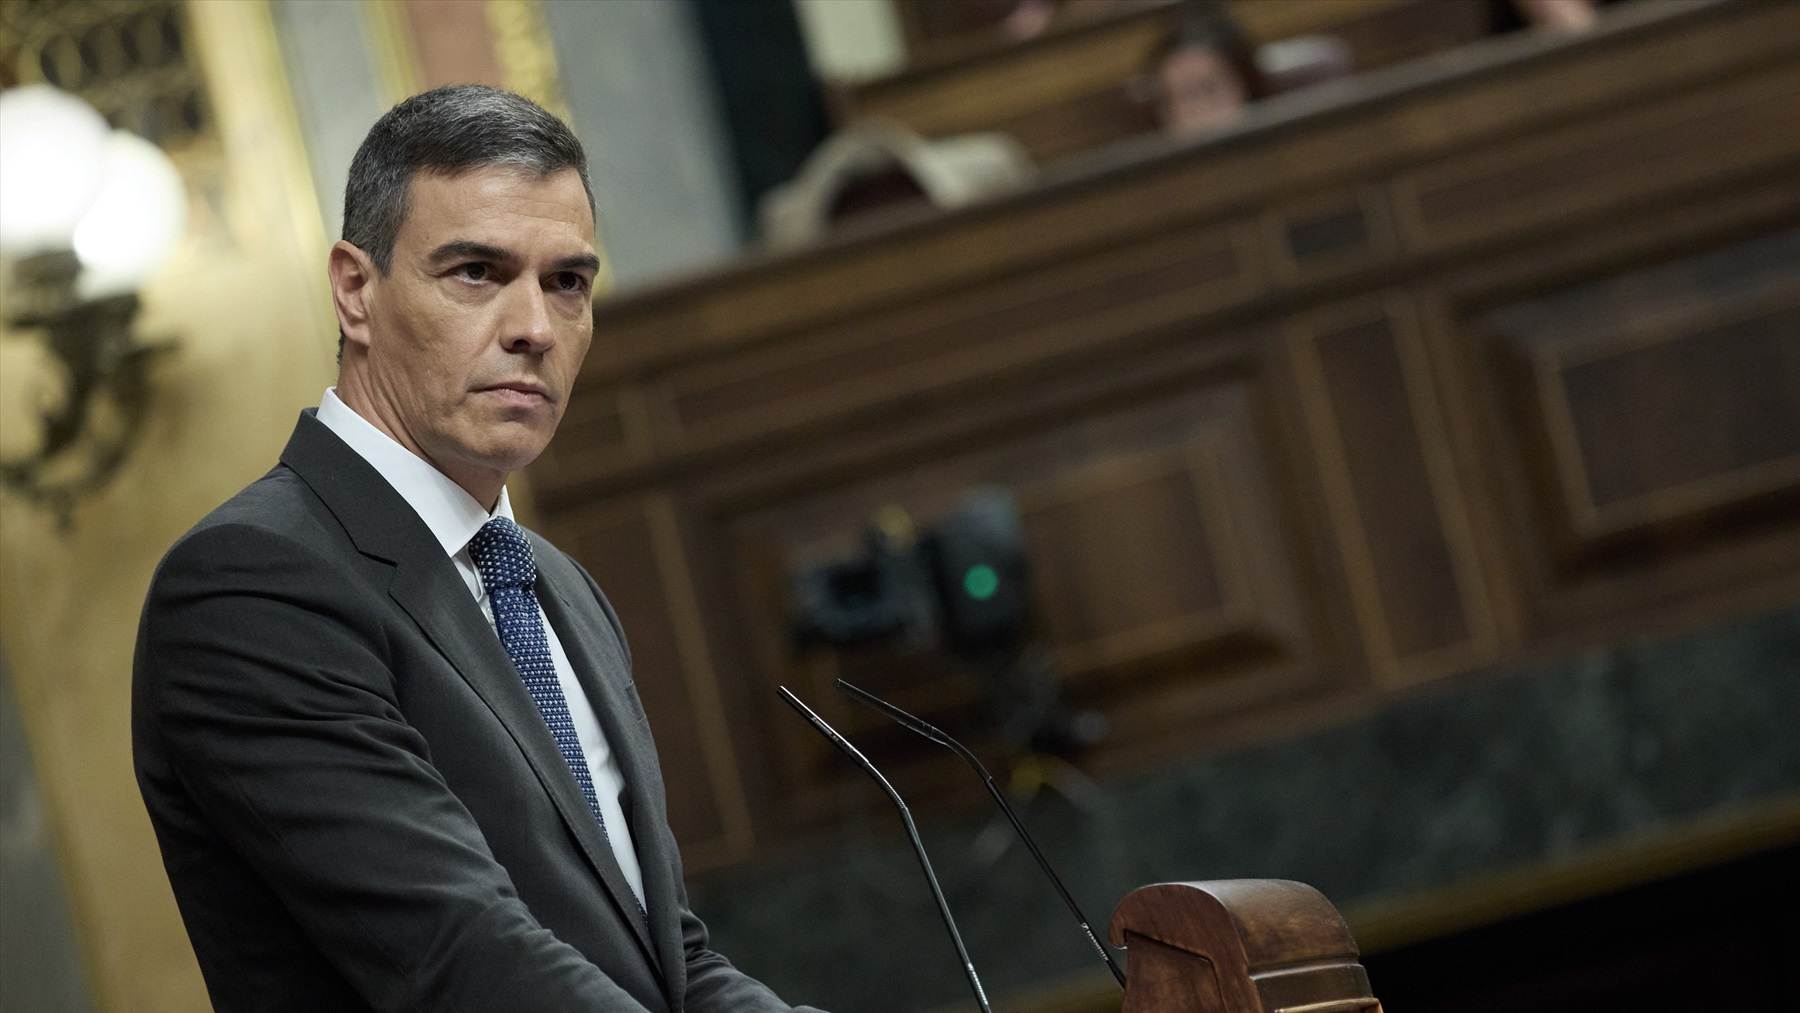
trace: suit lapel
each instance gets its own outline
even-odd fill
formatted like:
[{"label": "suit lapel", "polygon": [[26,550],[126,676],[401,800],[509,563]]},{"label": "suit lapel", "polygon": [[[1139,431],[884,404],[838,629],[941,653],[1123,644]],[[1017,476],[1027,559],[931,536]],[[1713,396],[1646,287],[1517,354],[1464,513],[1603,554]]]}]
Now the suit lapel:
[{"label": "suit lapel", "polygon": [[652,773],[655,749],[645,727],[635,720],[623,680],[628,667],[612,636],[595,622],[597,603],[580,609],[572,603],[592,598],[581,576],[555,556],[539,551],[538,593],[545,610],[596,713],[617,760],[626,786],[626,813],[643,880],[651,935],[673,1008],[680,1008],[682,945],[673,878],[675,862],[662,846],[661,828],[646,801],[660,790]]},{"label": "suit lapel", "polygon": [[[307,410],[282,456],[331,509],[360,551],[396,565],[390,595],[491,710],[508,731],[611,896],[621,920],[629,926],[653,967],[659,958],[648,929],[613,854],[517,671],[449,558],[421,520],[375,469],[339,440]],[[616,711],[612,701],[600,708],[603,721]],[[555,624],[560,638],[568,623]],[[610,725],[605,729],[609,737],[618,735]],[[578,673],[584,667],[571,656]]]},{"label": "suit lapel", "polygon": [[390,593],[507,728],[611,896],[620,917],[629,926],[651,960],[656,960],[647,927],[613,854],[543,720],[498,638],[493,634],[462,581],[446,558],[442,568],[400,567]]}]

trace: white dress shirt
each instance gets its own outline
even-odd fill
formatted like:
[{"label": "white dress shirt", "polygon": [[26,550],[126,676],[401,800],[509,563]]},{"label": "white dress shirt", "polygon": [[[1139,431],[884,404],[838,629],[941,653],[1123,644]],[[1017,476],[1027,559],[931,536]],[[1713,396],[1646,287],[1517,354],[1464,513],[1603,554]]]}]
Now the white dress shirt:
[{"label": "white dress shirt", "polygon": [[[456,483],[349,408],[328,387],[318,408],[317,418],[380,473],[427,525],[453,563],[490,624],[494,622],[491,605],[467,546],[476,533],[492,517],[512,518],[509,496],[503,487],[492,515]],[[540,604],[539,611],[559,682],[571,714],[599,802],[607,836],[619,866],[641,906],[644,902],[642,875],[620,800],[624,785],[616,757],[608,745],[591,704],[575,676],[568,657]]]}]

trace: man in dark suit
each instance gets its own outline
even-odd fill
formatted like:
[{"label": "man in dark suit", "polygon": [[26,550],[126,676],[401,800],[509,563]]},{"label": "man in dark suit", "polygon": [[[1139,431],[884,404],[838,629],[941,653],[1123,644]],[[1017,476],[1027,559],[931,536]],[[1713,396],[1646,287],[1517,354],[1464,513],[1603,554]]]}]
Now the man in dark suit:
[{"label": "man in dark suit", "polygon": [[708,948],[706,929],[689,909],[656,756],[618,621],[594,580],[570,557],[513,523],[504,480],[539,455],[559,423],[592,335],[592,282],[600,266],[584,152],[565,125],[524,98],[476,85],[417,95],[384,115],[357,152],[345,194],[345,238],[330,251],[330,277],[341,330],[339,383],[301,417],[278,465],[183,536],[157,570],[143,614],[134,669],[134,748],[137,773],[169,875],[215,1006],[224,1011],[788,1011],[788,1006]]}]

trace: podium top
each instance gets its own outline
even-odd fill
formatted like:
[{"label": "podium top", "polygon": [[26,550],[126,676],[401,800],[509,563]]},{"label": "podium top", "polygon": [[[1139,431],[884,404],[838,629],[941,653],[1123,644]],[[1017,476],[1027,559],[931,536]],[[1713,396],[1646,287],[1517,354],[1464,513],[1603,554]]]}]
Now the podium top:
[{"label": "podium top", "polygon": [[1110,941],[1128,951],[1128,987],[1123,1013],[1154,1010],[1164,1013],[1380,1013],[1380,1004],[1373,996],[1354,941],[1340,913],[1319,891],[1303,883],[1283,880],[1226,880],[1222,881],[1153,884],[1134,891],[1117,907],[1110,925]]}]

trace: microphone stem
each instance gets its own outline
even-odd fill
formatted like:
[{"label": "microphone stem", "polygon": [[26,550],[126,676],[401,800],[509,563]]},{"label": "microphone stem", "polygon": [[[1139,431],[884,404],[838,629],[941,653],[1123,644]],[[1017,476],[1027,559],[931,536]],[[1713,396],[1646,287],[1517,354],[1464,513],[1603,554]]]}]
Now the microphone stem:
[{"label": "microphone stem", "polygon": [[922,840],[907,806],[896,793],[894,798],[919,862],[948,931],[980,1009],[985,1013],[993,1013],[967,950],[953,919],[939,882],[928,859]]},{"label": "microphone stem", "polygon": [[979,775],[985,787],[1078,922],[1085,936],[1106,965],[1120,987],[1126,987],[1126,975],[1108,950],[1100,941],[1075,900],[1051,866],[989,772],[972,751],[933,725],[840,678],[834,684],[853,698],[887,714],[904,727],[956,753]]},{"label": "microphone stem", "polygon": [[781,698],[800,713],[823,735],[851,758],[882,787],[897,808],[969,984],[982,1013],[993,1013],[987,997],[959,932],[908,807],[898,792],[869,760],[852,744],[783,686],[777,689]]},{"label": "microphone stem", "polygon": [[991,775],[984,768],[980,768],[984,784],[1037,863],[1047,876],[1065,904],[1073,912],[1089,942],[1119,984],[1125,986],[1126,975],[1094,932],[1075,900],[1055,873],[1016,813],[1007,801]]}]

